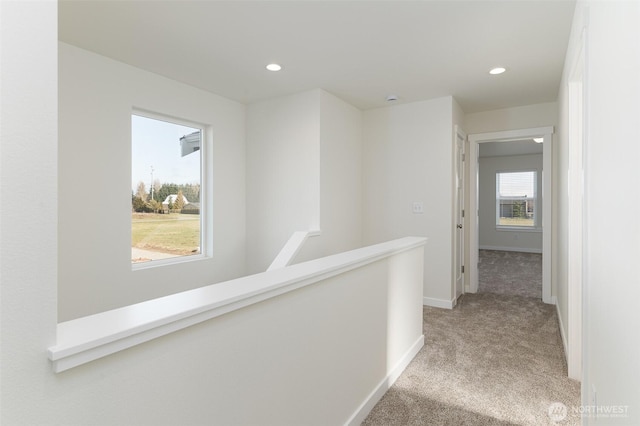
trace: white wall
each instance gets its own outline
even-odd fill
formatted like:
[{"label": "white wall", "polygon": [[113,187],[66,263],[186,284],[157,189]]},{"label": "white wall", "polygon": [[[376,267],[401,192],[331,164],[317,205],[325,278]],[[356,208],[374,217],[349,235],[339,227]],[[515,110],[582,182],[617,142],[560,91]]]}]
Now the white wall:
[{"label": "white wall", "polygon": [[[4,425],[33,424],[28,417],[39,406],[33,403],[33,397],[56,397],[41,379],[51,371],[45,357],[46,349],[56,340],[57,256],[57,132],[57,2],[11,2],[1,1],[0,6],[0,87],[2,95],[0,99],[0,198],[2,205],[0,212],[0,310],[1,314],[0,377],[0,423]],[[24,209],[6,207],[24,205],[26,196],[32,208]]]},{"label": "white wall", "polygon": [[247,236],[248,272],[254,273],[266,270],[292,234],[297,231],[320,230],[322,235],[309,238],[294,262],[298,262],[359,247],[362,243],[361,230],[361,188],[362,112],[323,90],[315,90],[249,105],[247,116]]},{"label": "white wall", "polygon": [[320,90],[314,90],[294,95],[248,105],[247,114],[247,263],[249,273],[265,271],[293,232],[318,229],[320,218],[320,134]]},{"label": "white wall", "polygon": [[321,235],[309,239],[295,260],[297,262],[308,260],[356,248],[362,246],[362,112],[358,109],[325,91],[320,90],[320,220]]},{"label": "white wall", "polygon": [[454,125],[458,125],[462,130],[466,132],[466,129],[464,125],[465,113],[457,102],[455,98],[452,98],[452,109],[453,123]]},{"label": "white wall", "polygon": [[[218,96],[112,60],[60,42],[59,115],[59,282],[59,316],[62,321],[233,278],[245,274],[245,184],[244,105]],[[130,253],[131,216],[130,205],[131,112],[134,107],[210,125],[213,139],[211,159],[212,165],[213,198],[209,208],[213,210],[213,251],[210,258],[167,266],[132,271]]]},{"label": "white wall", "polygon": [[[452,214],[453,196],[452,188],[453,158],[453,100],[450,96],[431,100],[365,111],[363,121],[363,168],[364,178],[363,201],[363,235],[365,244],[380,242],[404,236],[425,236],[429,238],[425,251],[424,303],[447,305],[452,304],[452,234],[453,218]],[[423,202],[424,214],[412,214],[412,202]]]},{"label": "white wall", "polygon": [[552,102],[488,111],[467,114],[464,118],[464,127],[467,133],[471,134],[530,128],[552,126],[556,124],[558,119],[558,106],[556,102]]},{"label": "white wall", "polygon": [[479,215],[478,223],[479,227],[479,244],[480,248],[499,250],[509,250],[542,253],[542,230],[528,231],[500,230],[496,229],[496,172],[537,171],[537,186],[538,196],[535,208],[538,216],[538,226],[541,226],[542,202],[542,167],[543,161],[542,154],[484,157],[479,158],[478,182],[479,190],[479,201],[478,205]]},{"label": "white wall", "polygon": [[[640,209],[640,169],[636,166],[640,154],[638,118],[640,110],[640,2],[609,2],[590,1],[579,3],[574,20],[574,36],[587,23],[586,97],[587,119],[586,140],[585,197],[587,206],[585,251],[584,315],[583,404],[592,404],[593,388],[597,393],[598,406],[629,405],[625,418],[586,418],[584,424],[640,424],[640,395],[638,391],[640,347],[637,343],[637,326],[640,322],[640,310],[637,303],[640,298],[640,281],[637,266],[640,255],[640,223],[634,216]],[[622,201],[626,213],[621,216],[612,214],[612,202]],[[568,53],[575,52],[577,37],[572,37]],[[561,99],[566,99],[567,89],[563,84]],[[563,102],[563,119],[566,123],[566,103]],[[588,19],[583,20],[584,7],[587,7]]]}]

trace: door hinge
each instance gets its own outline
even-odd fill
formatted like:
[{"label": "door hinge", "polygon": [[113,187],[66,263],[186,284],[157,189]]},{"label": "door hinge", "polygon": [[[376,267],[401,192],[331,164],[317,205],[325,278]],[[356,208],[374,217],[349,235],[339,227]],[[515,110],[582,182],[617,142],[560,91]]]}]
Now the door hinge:
[{"label": "door hinge", "polygon": [[464,273],[464,269],[465,269],[463,264],[461,267],[461,272]]},{"label": "door hinge", "polygon": [[461,217],[463,217],[464,219],[465,215],[465,211],[463,208],[461,212]]},{"label": "door hinge", "polygon": [[464,162],[466,157],[466,156],[463,152],[461,155],[461,161]]}]

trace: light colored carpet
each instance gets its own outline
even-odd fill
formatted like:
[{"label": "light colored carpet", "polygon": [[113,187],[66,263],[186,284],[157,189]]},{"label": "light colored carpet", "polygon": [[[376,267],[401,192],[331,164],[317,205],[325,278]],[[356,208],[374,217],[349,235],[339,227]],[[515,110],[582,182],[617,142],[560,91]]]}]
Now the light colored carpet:
[{"label": "light colored carpet", "polygon": [[[465,294],[453,310],[424,307],[424,322],[425,345],[392,387],[383,397],[362,424],[365,425],[579,425],[581,420],[571,412],[572,408],[580,405],[580,384],[567,378],[566,367],[554,306],[545,304],[535,298],[484,293],[485,294]],[[549,415],[549,405],[558,401],[568,407],[568,417],[556,424]]]},{"label": "light colored carpet", "polygon": [[527,297],[542,298],[542,254],[518,252],[487,250],[479,250],[478,279],[478,293],[494,293]]}]

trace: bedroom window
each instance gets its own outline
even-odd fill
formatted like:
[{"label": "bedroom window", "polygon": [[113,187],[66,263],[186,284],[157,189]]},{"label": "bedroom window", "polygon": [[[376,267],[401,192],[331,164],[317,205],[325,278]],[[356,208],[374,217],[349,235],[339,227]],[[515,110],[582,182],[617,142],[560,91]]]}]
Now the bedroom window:
[{"label": "bedroom window", "polygon": [[131,134],[132,150],[131,173],[131,260],[133,266],[169,263],[173,260],[201,254],[202,241],[201,200],[202,154],[204,127],[154,114],[134,112],[131,117]]},{"label": "bedroom window", "polygon": [[514,227],[535,228],[536,218],[536,198],[537,194],[536,181],[537,171],[525,171],[521,172],[500,172],[496,173],[496,227]]}]

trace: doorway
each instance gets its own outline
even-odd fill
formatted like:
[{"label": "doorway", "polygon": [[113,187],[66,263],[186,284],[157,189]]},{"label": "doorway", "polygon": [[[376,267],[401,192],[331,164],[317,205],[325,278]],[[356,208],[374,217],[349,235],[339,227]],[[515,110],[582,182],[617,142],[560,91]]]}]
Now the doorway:
[{"label": "doorway", "polygon": [[480,144],[493,142],[506,143],[536,138],[540,138],[543,149],[543,161],[541,185],[539,195],[543,201],[542,206],[542,219],[541,223],[542,231],[542,300],[546,303],[554,303],[551,296],[551,256],[552,202],[551,191],[552,169],[552,143],[553,127],[543,127],[517,130],[469,135],[469,189],[471,190],[469,200],[469,218],[468,222],[469,236],[469,284],[468,291],[474,293],[478,291],[478,284],[479,272],[478,268],[479,256],[479,207],[478,162]]},{"label": "doorway", "polygon": [[532,139],[506,143],[498,142],[487,142],[479,145],[478,187],[479,235],[479,276],[478,292],[485,292],[542,299],[542,201],[541,197],[543,162],[543,146]]},{"label": "doorway", "polygon": [[454,261],[453,265],[454,269],[454,304],[464,292],[464,270],[465,248],[465,237],[463,229],[465,205],[464,207],[465,190],[464,177],[465,143],[467,136],[457,124],[455,127],[455,166],[454,170],[455,178],[454,208],[455,222],[456,226],[454,230]]}]

